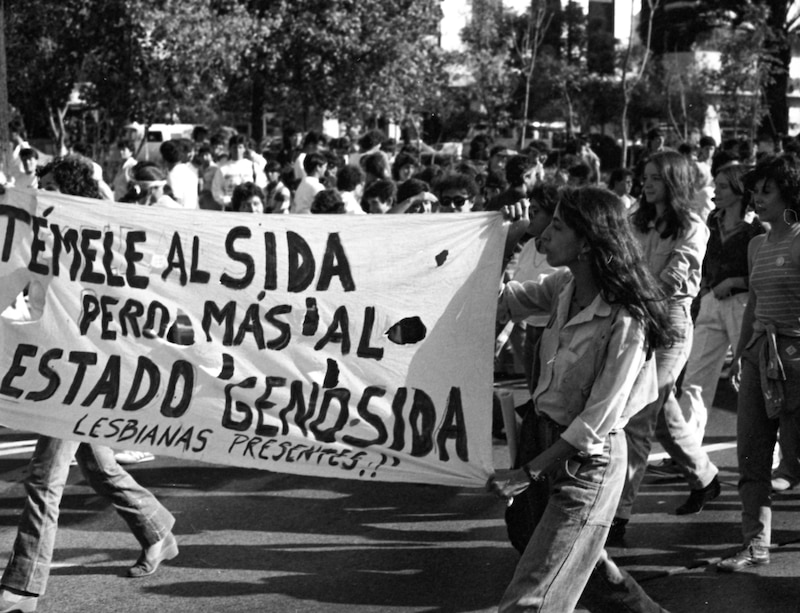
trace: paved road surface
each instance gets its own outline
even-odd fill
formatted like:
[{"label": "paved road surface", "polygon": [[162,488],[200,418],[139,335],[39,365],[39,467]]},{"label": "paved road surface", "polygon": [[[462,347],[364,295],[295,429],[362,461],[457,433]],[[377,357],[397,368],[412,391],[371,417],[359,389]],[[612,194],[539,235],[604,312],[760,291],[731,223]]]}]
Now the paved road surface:
[{"label": "paved road surface", "polygon": [[[153,576],[132,581],[122,575],[138,554],[134,541],[112,509],[82,482],[78,469],[73,469],[63,504],[55,561],[48,593],[40,602],[41,613],[251,612],[400,613],[420,612],[467,613],[492,610],[512,573],[517,557],[505,538],[502,503],[481,491],[430,486],[371,483],[292,476],[160,458],[130,469],[138,480],[153,490],[176,515],[181,555]],[[628,534],[627,547],[610,549],[614,558],[640,578],[647,591],[673,613],[798,613],[800,597],[800,492],[780,496],[775,504],[773,564],[733,576],[717,575],[712,563],[739,543],[739,506],[736,492],[735,419],[731,394],[721,394],[712,413],[707,441],[724,483],[722,496],[698,516],[677,517],[672,513],[687,495],[685,484],[646,482]],[[12,544],[23,493],[21,485],[33,435],[0,429],[0,557],[4,557]],[[499,442],[494,449],[498,467],[507,464],[507,449]]]}]

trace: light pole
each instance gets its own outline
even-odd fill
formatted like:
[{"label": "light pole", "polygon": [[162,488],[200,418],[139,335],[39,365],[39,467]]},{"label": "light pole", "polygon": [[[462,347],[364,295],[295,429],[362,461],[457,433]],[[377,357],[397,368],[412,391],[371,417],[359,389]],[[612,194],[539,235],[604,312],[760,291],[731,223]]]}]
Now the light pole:
[{"label": "light pole", "polygon": [[0,171],[8,177],[9,143],[9,132],[8,87],[6,51],[5,5],[5,0],[0,0]]}]

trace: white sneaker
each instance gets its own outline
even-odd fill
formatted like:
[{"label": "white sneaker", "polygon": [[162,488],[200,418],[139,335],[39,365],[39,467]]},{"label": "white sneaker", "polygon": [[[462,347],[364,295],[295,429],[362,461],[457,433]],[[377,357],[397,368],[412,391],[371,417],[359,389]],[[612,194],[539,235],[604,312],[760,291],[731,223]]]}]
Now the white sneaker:
[{"label": "white sneaker", "polygon": [[771,487],[774,492],[779,492],[786,491],[790,490],[794,488],[796,484],[784,477],[778,476],[771,479]]},{"label": "white sneaker", "polygon": [[135,464],[153,461],[156,457],[152,454],[153,453],[133,450],[123,450],[115,453],[115,459],[120,464]]},{"label": "white sneaker", "polygon": [[24,613],[35,613],[38,603],[38,597],[34,596],[24,596],[15,594],[3,589],[0,593],[0,613],[11,613],[15,612]]}]

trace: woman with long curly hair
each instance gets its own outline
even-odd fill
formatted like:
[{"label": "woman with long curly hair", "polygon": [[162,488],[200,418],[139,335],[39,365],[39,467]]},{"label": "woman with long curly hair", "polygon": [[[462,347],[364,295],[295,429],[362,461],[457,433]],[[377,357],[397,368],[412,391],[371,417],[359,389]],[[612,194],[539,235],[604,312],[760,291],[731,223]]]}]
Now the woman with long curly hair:
[{"label": "woman with long curly hair", "polygon": [[610,537],[612,542],[621,540],[631,515],[633,503],[643,479],[654,434],[674,461],[678,474],[686,478],[691,489],[689,497],[675,512],[680,515],[698,513],[706,503],[720,495],[717,467],[712,464],[697,435],[697,429],[684,418],[674,392],[675,383],[688,358],[692,340],[693,325],[690,312],[693,299],[698,293],[702,265],[709,233],[708,227],[691,209],[693,185],[690,165],[685,157],[674,151],[662,151],[652,155],[645,165],[643,190],[639,208],[632,216],[634,233],[642,249],[645,261],[667,303],[670,325],[677,337],[672,345],[660,348],[656,353],[659,395],[650,405],[630,420],[625,430],[628,443],[628,475]]},{"label": "woman with long curly hair", "polygon": [[489,481],[489,489],[509,500],[536,486],[535,528],[500,605],[500,611],[572,611],[586,586],[587,600],[593,603],[611,597],[596,588],[608,582],[618,584],[615,599],[624,591],[640,605],[632,610],[661,611],[627,574],[621,572],[605,555],[604,544],[625,479],[627,460],[626,441],[623,429],[629,418],[648,404],[657,393],[655,367],[649,355],[672,341],[669,322],[630,229],[623,204],[616,195],[602,188],[563,189],[551,222],[542,235],[541,245],[550,266],[566,268],[538,282],[508,282],[499,300],[499,318],[521,320],[535,313],[550,312],[550,320],[541,337],[534,370],[533,410],[527,413],[522,429],[531,433],[530,457],[523,458],[519,468],[497,471]]},{"label": "woman with long curly hair", "polygon": [[[738,486],[742,507],[743,548],[734,555],[721,561],[716,568],[724,572],[735,572],[751,566],[766,564],[770,561],[771,527],[771,475],[772,455],[778,427],[782,438],[797,441],[800,435],[800,283],[800,163],[792,154],[764,159],[746,179],[746,185],[752,190],[756,213],[761,221],[769,224],[769,231],[752,239],[748,247],[749,278],[749,299],[744,313],[739,343],[735,350],[731,376],[734,382],[740,381],[737,422],[737,452],[740,476]],[[797,466],[798,458],[787,458]]]}]

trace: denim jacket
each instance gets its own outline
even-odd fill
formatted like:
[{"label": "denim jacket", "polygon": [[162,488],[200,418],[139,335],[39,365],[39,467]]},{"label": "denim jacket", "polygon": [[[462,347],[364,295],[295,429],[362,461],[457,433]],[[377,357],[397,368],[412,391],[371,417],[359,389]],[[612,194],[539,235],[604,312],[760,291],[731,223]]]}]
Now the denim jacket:
[{"label": "denim jacket", "polygon": [[662,238],[653,224],[646,233],[639,232],[633,225],[632,229],[642,248],[644,258],[652,274],[662,283],[662,287],[670,298],[676,301],[690,301],[697,295],[700,285],[702,265],[710,232],[708,227],[698,215],[690,213],[691,223],[687,229],[674,238]]}]

